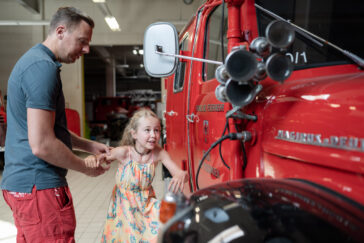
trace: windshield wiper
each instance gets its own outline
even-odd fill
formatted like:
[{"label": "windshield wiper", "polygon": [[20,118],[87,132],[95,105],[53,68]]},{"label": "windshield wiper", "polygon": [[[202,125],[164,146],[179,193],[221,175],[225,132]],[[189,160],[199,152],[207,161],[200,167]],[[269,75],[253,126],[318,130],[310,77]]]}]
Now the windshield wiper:
[{"label": "windshield wiper", "polygon": [[[255,7],[269,15],[274,18],[278,20],[282,20],[291,25],[301,34],[318,45],[323,46],[323,43],[328,45],[332,47],[337,50],[356,63],[359,67],[364,68],[364,59],[354,54],[349,51],[345,50],[326,40],[320,37],[305,29],[298,26],[291,22],[268,10],[257,4],[255,4]],[[321,44],[316,40],[312,38],[315,38],[322,42]]]}]

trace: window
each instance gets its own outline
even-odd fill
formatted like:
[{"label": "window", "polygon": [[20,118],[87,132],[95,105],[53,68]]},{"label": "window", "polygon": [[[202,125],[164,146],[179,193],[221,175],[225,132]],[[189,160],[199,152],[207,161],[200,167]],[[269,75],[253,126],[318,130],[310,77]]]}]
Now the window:
[{"label": "window", "polygon": [[[205,34],[204,53],[204,58],[210,60],[221,61],[221,62],[225,59],[227,52],[227,43],[228,45],[227,36],[227,21],[228,17],[226,5],[224,11],[224,21],[223,19],[224,31],[223,35],[224,41],[224,58],[222,58],[221,41],[221,27],[222,9],[222,5],[217,6],[210,15],[207,21],[207,26]],[[204,81],[212,79],[215,77],[215,70],[219,66],[215,64],[203,63],[203,79]]]},{"label": "window", "polygon": [[[185,72],[186,62],[184,61],[179,61],[177,67],[174,80],[174,92],[179,92],[184,89],[183,88],[185,76]],[[186,42],[188,35],[186,35],[181,42],[179,46],[179,50],[183,50],[183,51],[187,50],[187,44]]]},{"label": "window", "polygon": [[[345,50],[347,50],[361,57],[364,57],[364,50],[362,30],[364,23],[363,13],[364,5],[364,1],[356,0],[324,0],[318,1],[296,0],[256,0],[257,4],[287,20],[291,21],[295,24],[336,45]],[[341,64],[349,62],[352,62],[337,50],[316,40],[308,35],[296,31],[296,39],[292,46],[288,51],[287,55],[295,65],[295,69],[299,69],[329,65]],[[274,20],[271,16],[257,9],[258,27],[259,35],[264,36],[265,29],[269,22]]]}]

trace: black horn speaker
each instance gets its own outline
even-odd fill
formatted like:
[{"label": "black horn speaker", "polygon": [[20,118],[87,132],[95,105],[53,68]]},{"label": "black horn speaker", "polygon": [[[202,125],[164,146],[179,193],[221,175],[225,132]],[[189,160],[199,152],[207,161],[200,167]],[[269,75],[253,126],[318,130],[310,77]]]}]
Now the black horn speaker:
[{"label": "black horn speaker", "polygon": [[266,29],[266,37],[269,43],[276,48],[285,49],[291,45],[294,41],[295,37],[295,31],[293,27],[288,23],[284,21],[275,20],[270,23],[269,24]]},{"label": "black horn speaker", "polygon": [[255,55],[252,53],[243,49],[238,49],[238,50],[230,52],[228,56],[226,58],[225,64],[226,70],[229,75],[233,80],[238,81],[247,81],[253,78],[256,72],[257,68],[257,61]]},{"label": "black horn speaker", "polygon": [[228,100],[232,105],[242,107],[247,105],[253,101],[257,94],[261,91],[262,87],[260,84],[256,85],[255,85],[250,82],[237,82],[231,79],[226,83],[225,91],[225,95]]},{"label": "black horn speaker", "polygon": [[293,69],[293,65],[289,58],[285,55],[277,53],[275,53],[268,58],[266,62],[266,72],[268,76],[272,79],[276,81],[282,82],[286,79],[291,75]]}]

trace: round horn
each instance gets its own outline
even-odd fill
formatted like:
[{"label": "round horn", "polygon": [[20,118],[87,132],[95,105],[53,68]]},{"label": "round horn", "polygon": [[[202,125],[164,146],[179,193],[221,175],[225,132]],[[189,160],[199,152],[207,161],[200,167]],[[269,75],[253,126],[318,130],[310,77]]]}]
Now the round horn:
[{"label": "round horn", "polygon": [[277,81],[282,82],[288,78],[291,74],[293,69],[293,65],[289,58],[285,55],[277,53],[275,53],[268,58],[266,62],[266,72],[268,76],[272,79]]},{"label": "round horn", "polygon": [[256,37],[251,43],[249,49],[257,53],[259,55],[264,58],[268,56],[271,52],[272,48],[271,46],[265,37]]},{"label": "round horn", "polygon": [[224,65],[220,65],[215,71],[215,76],[219,83],[224,84],[225,84],[228,79],[229,79],[229,77]]},{"label": "round horn", "polygon": [[266,29],[266,37],[269,43],[276,48],[285,49],[291,45],[294,41],[295,37],[295,31],[293,27],[288,23],[284,21],[275,20],[268,24],[267,28]]},{"label": "round horn", "polygon": [[265,64],[264,62],[259,62],[257,66],[257,71],[255,77],[255,78],[257,81],[265,79],[267,75],[266,72],[265,67],[266,69]]},{"label": "round horn", "polygon": [[247,81],[253,78],[256,72],[257,68],[257,61],[255,56],[251,52],[241,49],[238,50],[230,52],[225,61],[225,67],[227,72],[231,78],[232,79],[236,81]]},{"label": "round horn", "polygon": [[220,85],[217,86],[215,90],[215,95],[218,100],[222,102],[227,102],[226,96],[225,93],[225,86],[220,84]]},{"label": "round horn", "polygon": [[231,79],[230,78],[226,84],[225,93],[227,99],[232,105],[242,107],[247,105],[251,103],[258,93],[261,91],[262,87],[261,85],[254,85],[248,82],[244,82],[244,83],[237,82]]}]

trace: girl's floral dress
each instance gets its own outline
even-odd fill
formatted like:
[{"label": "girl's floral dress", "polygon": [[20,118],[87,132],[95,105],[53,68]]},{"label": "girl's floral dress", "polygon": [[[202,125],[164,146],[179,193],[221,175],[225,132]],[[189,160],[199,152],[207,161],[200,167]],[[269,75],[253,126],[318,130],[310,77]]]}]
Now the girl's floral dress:
[{"label": "girl's floral dress", "polygon": [[142,164],[131,160],[130,155],[130,147],[129,150],[129,162],[124,165],[119,165],[116,174],[116,184],[113,190],[102,237],[100,242],[110,242],[114,243],[121,242],[125,243],[134,242],[156,242],[159,225],[159,217],[160,201],[155,198],[155,194],[151,184],[155,174],[155,165],[153,155],[150,163]]}]

